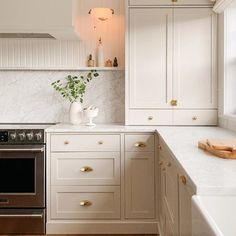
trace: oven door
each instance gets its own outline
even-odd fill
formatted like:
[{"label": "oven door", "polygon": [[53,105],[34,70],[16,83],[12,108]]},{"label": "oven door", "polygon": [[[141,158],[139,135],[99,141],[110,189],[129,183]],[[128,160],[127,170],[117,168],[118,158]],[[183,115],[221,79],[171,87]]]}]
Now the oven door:
[{"label": "oven door", "polygon": [[45,207],[45,149],[44,145],[0,145],[0,208],[32,208]]}]

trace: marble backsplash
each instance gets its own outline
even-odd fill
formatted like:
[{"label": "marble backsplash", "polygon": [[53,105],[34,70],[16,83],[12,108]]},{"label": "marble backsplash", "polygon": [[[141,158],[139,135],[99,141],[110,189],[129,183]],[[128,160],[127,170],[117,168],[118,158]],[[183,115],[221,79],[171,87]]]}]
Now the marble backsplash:
[{"label": "marble backsplash", "polygon": [[[69,121],[69,117],[68,113],[70,104],[61,97],[50,85],[53,81],[65,78],[68,74],[75,75],[83,74],[88,72],[68,71],[0,71],[0,123],[44,123],[67,122]],[[98,107],[100,111],[98,116],[94,121],[98,123],[123,123],[125,118],[125,76],[123,71],[106,71],[98,73],[101,75],[90,83],[87,89],[84,105],[82,106],[94,105]]]}]

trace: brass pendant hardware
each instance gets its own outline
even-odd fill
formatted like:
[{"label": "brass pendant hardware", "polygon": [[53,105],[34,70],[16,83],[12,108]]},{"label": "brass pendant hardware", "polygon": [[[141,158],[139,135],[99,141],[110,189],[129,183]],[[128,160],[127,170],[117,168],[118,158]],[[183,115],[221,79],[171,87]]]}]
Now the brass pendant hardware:
[{"label": "brass pendant hardware", "polygon": [[69,141],[64,141],[64,144],[67,145],[69,144]]},{"label": "brass pendant hardware", "polygon": [[79,170],[82,172],[90,172],[94,170],[90,167],[88,166],[87,166],[83,167]]},{"label": "brass pendant hardware", "polygon": [[133,145],[136,147],[141,148],[145,148],[147,146],[146,143],[142,142],[138,142]]},{"label": "brass pendant hardware", "polygon": [[84,200],[80,202],[80,206],[91,206],[92,204],[93,203],[87,200]]},{"label": "brass pendant hardware", "polygon": [[177,100],[171,100],[171,106],[177,106],[178,102]]},{"label": "brass pendant hardware", "polygon": [[187,184],[187,180],[185,176],[181,176],[179,177],[181,181],[185,186]]},{"label": "brass pendant hardware", "polygon": [[155,118],[153,116],[149,116],[148,119],[150,121],[151,121]]}]

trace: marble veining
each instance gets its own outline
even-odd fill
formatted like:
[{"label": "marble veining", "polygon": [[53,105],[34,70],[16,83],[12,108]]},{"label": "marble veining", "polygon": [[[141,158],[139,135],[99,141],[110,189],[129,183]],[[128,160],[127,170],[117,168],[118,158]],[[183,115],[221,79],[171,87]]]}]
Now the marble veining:
[{"label": "marble veining", "polygon": [[[75,75],[88,72],[70,71],[0,71],[0,106],[1,112],[0,119],[0,123],[48,123],[69,122],[69,102],[65,101],[50,85],[53,81],[64,78],[69,74]],[[102,123],[123,123],[124,121],[125,99],[124,101],[125,88],[124,71],[105,71],[99,73],[101,76],[90,83],[87,89],[84,106],[87,106],[92,104],[98,107],[100,111],[98,116],[95,120],[95,122]]]}]

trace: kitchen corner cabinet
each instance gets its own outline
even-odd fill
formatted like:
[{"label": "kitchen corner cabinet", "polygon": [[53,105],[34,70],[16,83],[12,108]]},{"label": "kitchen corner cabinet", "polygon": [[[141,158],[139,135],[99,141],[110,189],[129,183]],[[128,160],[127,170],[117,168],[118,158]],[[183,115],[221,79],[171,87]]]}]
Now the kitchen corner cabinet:
[{"label": "kitchen corner cabinet", "polygon": [[47,234],[98,234],[124,233],[133,234],[137,233],[148,234],[158,234],[157,230],[156,191],[155,185],[156,181],[155,156],[155,137],[153,133],[134,133],[130,134],[120,133],[68,133],[49,133],[47,136],[47,146],[48,144],[47,156]]},{"label": "kitchen corner cabinet", "polygon": [[191,231],[191,198],[195,193],[192,186],[190,181],[185,175],[168,149],[165,143],[160,138],[158,147],[159,151],[158,153],[159,159],[159,189],[160,193],[159,206],[159,217],[161,236],[190,236],[192,232]]},{"label": "kitchen corner cabinet", "polygon": [[[126,38],[127,60],[126,101],[126,124],[131,125],[214,125],[217,121],[217,86],[216,63],[216,38],[217,18],[211,7],[199,7],[205,3],[199,3],[193,7],[177,8],[171,7],[161,8],[144,6],[144,1],[131,1],[130,4],[135,3],[135,7],[127,6],[127,33]],[[183,6],[184,4],[192,1],[182,1]],[[137,8],[136,4],[140,4]]]}]

